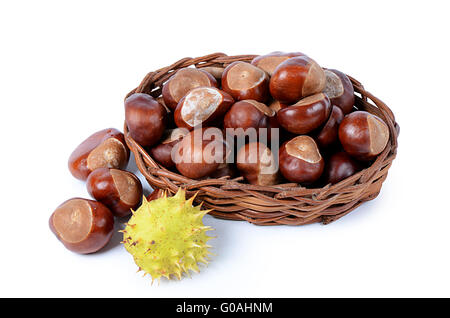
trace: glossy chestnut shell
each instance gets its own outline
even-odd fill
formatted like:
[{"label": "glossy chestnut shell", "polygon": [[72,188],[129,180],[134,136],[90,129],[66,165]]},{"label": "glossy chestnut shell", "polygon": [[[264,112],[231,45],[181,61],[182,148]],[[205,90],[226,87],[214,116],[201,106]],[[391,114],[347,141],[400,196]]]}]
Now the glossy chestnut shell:
[{"label": "glossy chestnut shell", "polygon": [[198,179],[209,176],[211,174],[216,171],[220,164],[226,162],[226,158],[230,153],[222,133],[218,128],[198,128],[193,130],[183,138],[183,140],[176,144],[173,150],[178,157],[174,160],[177,170],[183,175],[189,178]]},{"label": "glossy chestnut shell", "polygon": [[389,140],[390,133],[388,127],[381,118],[365,111],[355,111],[345,116],[339,127],[338,133],[340,142],[347,153],[358,160],[371,160],[373,159],[384,150]]},{"label": "glossy chestnut shell", "polygon": [[256,134],[259,134],[261,128],[267,129],[267,133],[270,133],[270,128],[276,128],[278,124],[275,118],[276,112],[268,107],[264,104],[253,100],[243,100],[235,103],[226,114],[224,118],[224,128],[227,129],[227,133],[231,132],[235,135],[243,135],[249,128],[255,130]]},{"label": "glossy chestnut shell", "polygon": [[334,154],[328,159],[325,167],[324,176],[325,182],[333,184],[337,183],[343,180],[359,171],[362,167],[360,163],[355,160],[345,152],[342,151]]},{"label": "glossy chestnut shell", "polygon": [[269,75],[261,69],[251,64],[240,61],[232,63],[225,68],[222,78],[222,89],[230,94],[236,100],[243,100],[250,99],[265,103],[269,96]]},{"label": "glossy chestnut shell", "polygon": [[130,172],[116,169],[100,168],[92,172],[87,179],[87,188],[88,192],[93,198],[107,206],[116,217],[124,217],[131,214],[131,209],[135,210],[139,205],[141,201],[143,193],[142,185],[139,179],[135,175]]},{"label": "glossy chestnut shell", "polygon": [[284,143],[279,150],[279,165],[281,173],[287,180],[305,185],[310,184],[318,180],[321,176],[324,169],[324,161],[315,142],[311,137],[304,135],[298,136]]},{"label": "glossy chestnut shell", "polygon": [[125,120],[128,127],[129,133],[134,140],[142,146],[147,147],[154,145],[160,140],[166,128],[167,118],[167,112],[164,106],[160,104],[157,100],[148,94],[140,93],[134,93],[125,100]]},{"label": "glossy chestnut shell", "polygon": [[210,73],[205,71],[205,70],[193,68],[184,68],[177,71],[169,80],[163,87],[162,91],[162,95],[166,106],[172,110],[175,110],[179,101],[191,90],[198,87],[218,87],[218,84],[216,80]]},{"label": "glossy chestnut shell", "polygon": [[74,252],[82,254],[87,254],[96,252],[105,246],[110,240],[112,236],[114,227],[114,217],[110,210],[103,204],[95,201],[79,198],[74,198],[64,202],[54,211],[49,220],[50,229],[66,248]]},{"label": "glossy chestnut shell", "polygon": [[273,98],[285,104],[291,104],[296,102],[302,98],[318,93],[322,92],[325,87],[325,74],[322,68],[312,59],[306,56],[299,56],[288,59],[277,66],[270,80],[270,92]]},{"label": "glossy chestnut shell", "polygon": [[300,101],[293,105],[280,109],[277,114],[277,118],[280,125],[289,132],[296,134],[306,134],[318,128],[325,123],[325,122],[329,117],[332,109],[329,98],[324,93],[320,93],[301,99]]},{"label": "glossy chestnut shell", "polygon": [[191,130],[195,127],[203,126],[204,127],[216,124],[219,120],[222,121],[225,114],[235,101],[230,94],[216,88],[206,87],[199,87],[190,91],[181,99],[176,108],[174,115],[175,122],[178,127]]},{"label": "glossy chestnut shell", "polygon": [[72,153],[69,158],[68,163],[69,170],[74,177],[81,180],[86,180],[89,174],[94,170],[102,167],[123,169],[127,166],[129,158],[129,150],[125,143],[124,136],[121,132],[113,128],[109,128],[97,132],[93,134],[81,143]]},{"label": "glossy chestnut shell", "polygon": [[354,105],[354,89],[352,84],[349,78],[343,73],[337,70],[333,69],[324,70],[326,78],[326,84],[324,89],[324,93],[330,98],[332,105],[338,106],[343,111],[344,115],[350,113]]}]

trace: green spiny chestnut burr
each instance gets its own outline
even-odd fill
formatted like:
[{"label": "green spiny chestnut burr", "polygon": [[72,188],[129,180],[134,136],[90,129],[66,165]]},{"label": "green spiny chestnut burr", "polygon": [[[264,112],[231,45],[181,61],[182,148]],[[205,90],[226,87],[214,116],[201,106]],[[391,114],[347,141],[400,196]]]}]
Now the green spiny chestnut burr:
[{"label": "green spiny chestnut burr", "polygon": [[201,206],[193,206],[193,197],[188,200],[185,199],[185,191],[180,189],[175,196],[170,197],[164,196],[156,200],[148,201],[144,198],[142,204],[133,214],[123,232],[123,244],[141,270],[152,277],[152,282],[163,277],[170,279],[174,277],[181,279],[183,273],[189,274],[189,270],[200,272],[197,263],[207,264],[209,252],[207,242],[211,238],[205,233],[213,228],[204,225],[202,221],[203,217],[210,210],[201,210]]}]

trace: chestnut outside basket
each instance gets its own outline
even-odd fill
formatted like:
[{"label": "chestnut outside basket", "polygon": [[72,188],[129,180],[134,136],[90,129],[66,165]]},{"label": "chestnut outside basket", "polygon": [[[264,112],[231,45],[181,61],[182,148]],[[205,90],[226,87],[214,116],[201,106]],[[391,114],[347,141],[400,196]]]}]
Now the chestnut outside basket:
[{"label": "chestnut outside basket", "polygon": [[[336,220],[347,214],[365,202],[374,199],[379,193],[383,182],[386,178],[392,162],[396,156],[399,127],[391,110],[380,100],[365,90],[361,83],[349,76],[355,91],[355,107],[361,110],[365,110],[382,118],[389,127],[390,139],[385,149],[369,167],[355,174],[336,184],[314,189],[306,188],[294,183],[282,184],[271,186],[258,186],[245,183],[242,177],[231,179],[224,177],[217,179],[193,180],[171,171],[161,166],[135,141],[130,137],[126,124],[124,128],[125,139],[130,149],[134,154],[137,166],[152,187],[175,193],[181,187],[185,189],[188,197],[197,194],[195,199],[197,203],[204,202],[203,206],[211,210],[209,214],[219,218],[233,220],[243,220],[259,225],[301,225],[319,222],[327,224]],[[218,67],[225,67],[234,61],[242,61],[249,62],[257,55],[250,55],[228,56],[222,53],[216,53],[196,58],[185,58],[167,67],[148,73],[137,88],[128,93],[126,97],[134,93],[147,93],[156,98],[160,96],[163,85],[178,69],[193,66],[200,68],[209,66]]]}]

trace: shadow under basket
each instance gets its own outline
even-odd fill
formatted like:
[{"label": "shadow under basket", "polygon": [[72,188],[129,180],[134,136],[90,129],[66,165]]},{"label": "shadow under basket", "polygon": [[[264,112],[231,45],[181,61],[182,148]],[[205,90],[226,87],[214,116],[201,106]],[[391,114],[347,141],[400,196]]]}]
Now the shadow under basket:
[{"label": "shadow under basket", "polygon": [[[171,193],[176,193],[179,187],[186,189],[187,197],[197,194],[195,201],[212,210],[209,214],[219,218],[231,220],[243,220],[259,225],[301,225],[319,222],[327,224],[340,218],[358,207],[364,202],[376,198],[387,175],[392,162],[396,156],[399,127],[392,112],[386,104],[365,90],[361,83],[349,76],[354,87],[355,93],[355,107],[360,110],[365,110],[382,118],[389,127],[390,139],[385,149],[369,167],[357,173],[334,185],[327,185],[321,188],[306,188],[294,183],[282,184],[271,186],[258,186],[245,183],[242,177],[231,179],[225,177],[217,179],[195,180],[187,178],[180,174],[168,170],[161,166],[135,141],[130,137],[126,124],[124,130],[126,143],[135,156],[137,166],[148,182],[152,187],[166,190]],[[130,92],[127,97],[134,93],[147,93],[156,98],[160,96],[163,85],[178,69],[193,66],[197,68],[210,67],[225,67],[234,61],[242,61],[249,62],[257,55],[250,55],[228,56],[222,53],[217,53],[197,58],[184,58],[169,66],[147,74],[138,87]]]}]

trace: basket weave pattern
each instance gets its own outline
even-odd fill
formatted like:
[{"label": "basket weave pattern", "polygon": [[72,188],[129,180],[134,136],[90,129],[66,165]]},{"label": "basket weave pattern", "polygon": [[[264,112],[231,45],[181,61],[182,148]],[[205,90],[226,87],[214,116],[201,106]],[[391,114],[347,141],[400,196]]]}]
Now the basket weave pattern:
[{"label": "basket weave pattern", "polygon": [[[209,213],[216,217],[232,220],[244,220],[259,225],[301,225],[319,222],[327,224],[336,220],[347,214],[365,202],[374,199],[379,193],[397,151],[397,140],[399,127],[391,110],[380,100],[365,90],[361,83],[349,76],[353,84],[355,92],[355,106],[360,110],[365,110],[382,118],[388,126],[390,131],[390,139],[385,149],[369,167],[336,184],[314,189],[302,187],[294,183],[289,183],[272,186],[258,186],[245,183],[242,177],[231,179],[225,177],[217,179],[193,180],[171,171],[161,166],[135,141],[131,138],[125,124],[124,130],[126,142],[135,156],[137,167],[153,188],[159,188],[175,194],[180,186],[186,189],[187,196],[197,195],[195,200],[199,202],[204,201],[203,206],[213,210]],[[184,58],[169,66],[147,74],[138,87],[128,93],[126,97],[134,93],[146,93],[156,97],[160,96],[163,85],[178,69],[194,65],[198,68],[210,66],[225,67],[234,61],[243,61],[250,62],[256,55],[250,55],[228,56],[222,53],[217,53],[197,58]]]}]

